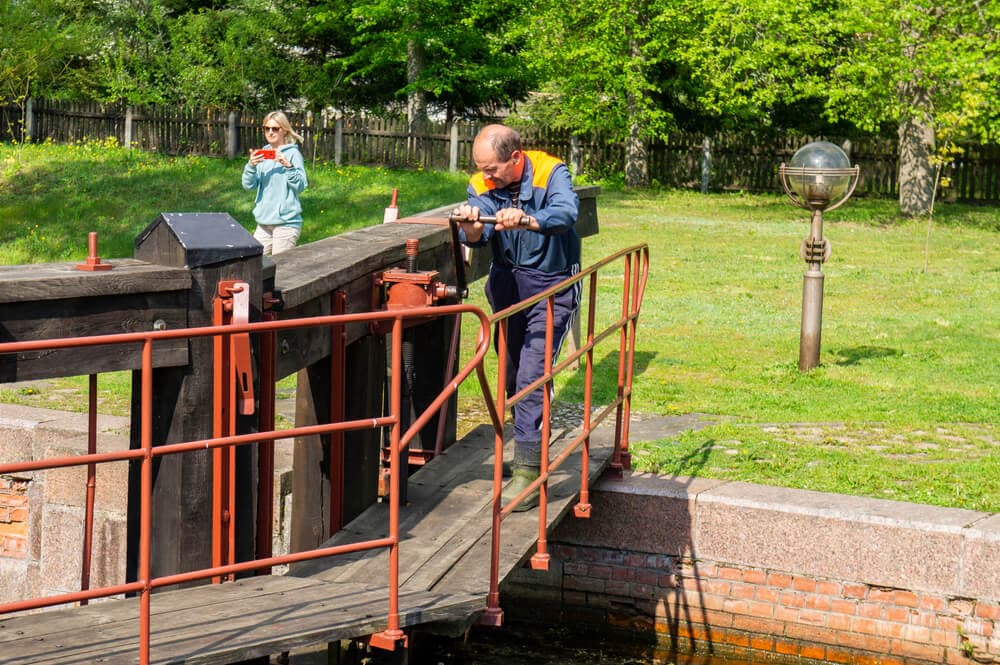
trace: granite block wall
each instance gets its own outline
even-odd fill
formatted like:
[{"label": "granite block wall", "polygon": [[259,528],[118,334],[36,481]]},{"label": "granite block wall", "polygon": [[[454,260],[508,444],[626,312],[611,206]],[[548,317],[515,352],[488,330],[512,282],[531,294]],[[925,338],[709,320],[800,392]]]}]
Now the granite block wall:
[{"label": "granite block wall", "polygon": [[[87,481],[86,466],[72,466],[57,469],[0,476],[0,602],[78,591],[81,585]],[[85,415],[0,404],[0,459],[9,462],[77,455],[87,453],[87,419]],[[98,465],[95,480],[95,503],[90,588],[118,584],[124,580],[126,535],[127,465],[123,463]],[[97,448],[99,452],[128,449],[127,419],[102,416],[98,420]]]},{"label": "granite block wall", "polygon": [[502,600],[516,615],[544,608],[534,620],[556,617],[568,625],[588,626],[628,639],[657,644],[668,653],[702,652],[723,653],[748,648],[783,657],[829,662],[922,665],[929,663],[1000,663],[1000,522],[997,515],[745,484],[633,474],[620,481],[603,481],[592,495],[592,516],[588,521],[567,517],[552,534],[550,571],[519,570],[504,586]]}]

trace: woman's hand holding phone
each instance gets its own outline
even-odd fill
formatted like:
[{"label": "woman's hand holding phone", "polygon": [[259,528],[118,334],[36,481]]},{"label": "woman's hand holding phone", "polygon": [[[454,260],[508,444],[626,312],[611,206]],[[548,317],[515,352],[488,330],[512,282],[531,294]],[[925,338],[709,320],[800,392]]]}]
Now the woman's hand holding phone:
[{"label": "woman's hand holding phone", "polygon": [[255,166],[265,160],[273,160],[277,158],[277,151],[273,149],[256,149],[251,151],[250,156],[250,163]]}]

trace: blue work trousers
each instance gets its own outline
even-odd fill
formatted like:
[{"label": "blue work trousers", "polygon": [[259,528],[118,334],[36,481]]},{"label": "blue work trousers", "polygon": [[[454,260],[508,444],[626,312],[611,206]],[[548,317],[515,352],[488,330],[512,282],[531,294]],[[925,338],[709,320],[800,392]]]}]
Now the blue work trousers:
[{"label": "blue work trousers", "polygon": [[[506,392],[509,397],[544,375],[547,302],[543,300],[509,318],[507,337],[507,379]],[[551,273],[527,268],[498,266],[494,262],[485,289],[488,300],[495,313],[535,295],[577,273],[579,266],[565,272]],[[543,393],[541,388],[532,392],[514,407],[515,459],[526,456],[535,461],[540,453]],[[578,282],[555,296],[553,322],[553,363],[570,328],[573,316],[579,305],[581,289]]]}]

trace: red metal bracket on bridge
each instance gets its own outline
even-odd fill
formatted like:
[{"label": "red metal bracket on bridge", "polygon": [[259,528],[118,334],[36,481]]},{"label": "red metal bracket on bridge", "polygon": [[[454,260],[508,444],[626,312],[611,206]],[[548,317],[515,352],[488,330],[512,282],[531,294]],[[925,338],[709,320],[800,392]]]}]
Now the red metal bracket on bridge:
[{"label": "red metal bracket on bridge", "polygon": [[[417,271],[417,259],[419,251],[419,244],[417,239],[406,239],[406,267],[388,269],[373,279],[371,310],[399,310],[430,306],[448,300],[460,302],[466,294],[464,288],[446,284],[438,280],[439,272],[435,270]],[[389,462],[389,447],[382,446],[382,463],[378,484],[378,497],[389,496],[390,475]],[[409,465],[424,465],[437,453],[432,449],[410,449],[405,453]],[[369,325],[372,335],[386,335],[392,331],[393,320],[371,321]],[[404,321],[404,329],[430,321],[432,317],[411,317]],[[460,284],[465,274],[457,276]],[[411,361],[404,359],[404,364]]]},{"label": "red metal bracket on bridge", "polygon": [[[459,294],[457,288],[446,284],[438,280],[439,272],[435,270],[417,271],[416,264],[420,243],[415,239],[407,239],[406,244],[406,267],[389,269],[373,280],[372,311],[384,308],[390,310],[430,306],[446,298],[456,298]],[[387,334],[391,329],[392,321],[380,321],[371,323],[372,334]],[[422,321],[415,319],[408,320],[406,325],[414,325]]]},{"label": "red metal bracket on bridge", "polygon": [[85,262],[80,263],[75,266],[77,270],[94,271],[112,270],[112,265],[108,263],[101,263],[101,260],[97,254],[97,232],[89,232],[88,237],[88,257]]},{"label": "red metal bracket on bridge", "polygon": [[371,635],[368,643],[373,647],[388,651],[394,651],[398,644],[405,650],[408,646],[408,637],[405,632],[400,629],[390,629]]},{"label": "red metal bracket on bridge", "polygon": [[[252,375],[252,363],[249,333],[238,333],[231,336],[231,346],[232,360],[237,384],[238,408],[240,414],[249,415],[254,413],[254,395]],[[249,308],[250,286],[244,281],[222,280],[218,285],[219,297],[224,301],[223,308],[230,313],[230,324],[249,324]]]}]

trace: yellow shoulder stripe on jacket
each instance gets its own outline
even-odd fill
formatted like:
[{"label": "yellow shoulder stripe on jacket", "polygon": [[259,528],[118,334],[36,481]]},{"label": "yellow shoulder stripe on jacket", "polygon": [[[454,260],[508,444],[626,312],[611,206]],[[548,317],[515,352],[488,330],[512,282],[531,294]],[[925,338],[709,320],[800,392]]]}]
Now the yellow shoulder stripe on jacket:
[{"label": "yellow shoulder stripe on jacket", "polygon": [[533,171],[532,186],[538,188],[545,188],[549,178],[555,167],[563,163],[560,159],[541,151],[526,151],[525,153],[531,160],[533,167]]},{"label": "yellow shoulder stripe on jacket", "polygon": [[[532,186],[536,188],[545,188],[553,170],[563,162],[558,158],[541,151],[525,151],[525,155],[531,160],[533,171]],[[470,178],[469,184],[477,196],[496,188],[495,184],[483,176],[482,172],[478,172]]]}]

